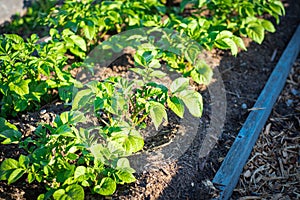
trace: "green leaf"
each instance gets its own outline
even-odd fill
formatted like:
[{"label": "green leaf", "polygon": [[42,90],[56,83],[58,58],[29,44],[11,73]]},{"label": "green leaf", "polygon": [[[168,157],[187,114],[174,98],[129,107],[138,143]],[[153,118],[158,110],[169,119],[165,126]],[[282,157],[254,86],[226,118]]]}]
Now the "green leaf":
[{"label": "green leaf", "polygon": [[147,64],[146,59],[142,56],[137,53],[135,53],[134,56],[134,60],[138,65],[142,66],[146,66]]},{"label": "green leaf", "polygon": [[117,165],[118,170],[119,169],[123,169],[130,168],[130,164],[128,159],[126,158],[120,158],[119,160],[118,158]]},{"label": "green leaf", "polygon": [[62,34],[64,37],[67,36],[73,35],[76,34],[69,29],[67,28],[62,31]]},{"label": "green leaf", "polygon": [[182,78],[178,78],[173,81],[170,86],[170,89],[173,94],[176,93],[180,92],[186,89],[187,89],[187,88],[189,85],[189,80],[188,78],[184,78],[180,77]]},{"label": "green leaf", "polygon": [[85,53],[81,51],[79,47],[75,48],[70,47],[72,48],[70,48],[71,53],[72,53],[77,56],[81,58],[82,59],[84,59],[86,55]]},{"label": "green leaf", "polygon": [[235,42],[230,38],[224,38],[223,41],[224,42],[227,44],[231,51],[232,55],[235,55],[233,56],[237,55],[238,51],[238,48]]},{"label": "green leaf", "polygon": [[84,33],[86,38],[89,38],[87,39],[92,40],[95,34],[95,25],[93,24],[91,25],[85,25],[83,28]]},{"label": "green leaf", "polygon": [[12,129],[17,131],[18,129],[16,126],[10,123],[5,119],[1,117],[0,118],[0,125],[1,129],[0,134],[1,132],[1,131],[10,130]]},{"label": "green leaf", "polygon": [[70,86],[62,86],[58,88],[59,95],[61,100],[68,102],[72,100],[73,85],[68,85]]},{"label": "green leaf", "polygon": [[64,79],[64,75],[61,69],[56,66],[54,66],[54,68],[56,75],[60,80],[62,82],[66,82],[65,77]]},{"label": "green leaf", "polygon": [[29,87],[28,85],[31,81],[31,79],[27,79],[29,80],[20,80],[22,81],[15,83],[17,82],[10,82],[9,85],[10,90],[16,92],[18,95],[23,96],[24,96],[24,95],[29,93]]},{"label": "green leaf", "polygon": [[53,197],[55,200],[59,200],[66,199],[66,200],[69,199],[67,195],[65,194],[65,190],[63,189],[59,189],[57,190],[53,193]]},{"label": "green leaf", "polygon": [[84,200],[84,192],[83,188],[79,185],[71,185],[67,187],[66,190],[65,190],[68,196],[69,197],[71,198],[69,199],[75,200],[73,199],[80,200]]},{"label": "green leaf", "polygon": [[10,175],[8,179],[8,184],[14,183],[15,182],[20,178],[22,177],[25,172],[25,170],[23,169],[17,168],[19,169],[15,169]]},{"label": "green leaf", "polygon": [[13,170],[4,171],[0,170],[0,180],[8,180],[9,177]]},{"label": "green leaf", "polygon": [[77,32],[78,28],[78,23],[71,21],[68,20],[66,24],[63,26],[66,28],[70,28],[73,32]]},{"label": "green leaf", "polygon": [[49,79],[47,80],[46,81],[46,82],[50,89],[51,88],[56,88],[58,84],[56,84],[58,83],[50,79]]},{"label": "green leaf", "polygon": [[231,38],[233,35],[233,33],[227,30],[224,30],[222,31],[217,35],[216,40],[227,38]]},{"label": "green leaf", "polygon": [[37,199],[38,200],[46,200],[45,195],[46,194],[40,194]]},{"label": "green leaf", "polygon": [[18,161],[19,162],[19,166],[23,168],[27,168],[29,163],[30,162],[29,157],[25,156],[21,154]]},{"label": "green leaf", "polygon": [[163,72],[159,70],[156,70],[150,73],[150,75],[151,77],[162,78],[166,76],[166,73]]},{"label": "green leaf", "polygon": [[33,173],[28,173],[27,180],[29,184],[33,182],[35,179],[35,177]]},{"label": "green leaf", "polygon": [[[69,178],[73,176],[74,172],[75,165],[74,167],[74,165],[70,165],[72,166],[68,166],[71,168],[65,168],[59,169],[61,170],[56,173],[56,178],[57,182],[62,183],[63,183]],[[62,164],[66,165],[67,163],[67,161],[63,161],[66,162]]]},{"label": "green leaf", "polygon": [[256,42],[260,44],[261,44],[264,38],[264,28],[260,25],[256,23],[250,23],[246,28],[247,35]]},{"label": "green leaf", "polygon": [[253,8],[248,6],[248,7],[243,8],[245,9],[245,13],[249,16],[254,16],[254,12]]},{"label": "green leaf", "polygon": [[273,3],[277,5],[281,8],[282,14],[283,15],[285,15],[285,8],[283,4],[280,0],[275,0]]},{"label": "green leaf", "polygon": [[66,194],[69,198],[68,199],[84,200],[84,192],[83,188],[79,185],[71,185],[67,187],[66,190]]},{"label": "green leaf", "polygon": [[70,137],[75,137],[75,134],[72,133],[72,129],[66,124],[63,125],[57,128],[54,134],[63,135],[61,136]]},{"label": "green leaf", "polygon": [[167,103],[169,108],[177,115],[181,118],[183,118],[184,112],[184,105],[182,100],[175,96],[172,97],[167,99]]},{"label": "green leaf", "polygon": [[82,166],[78,166],[75,171],[74,176],[75,180],[76,179],[81,176],[85,175],[86,171],[86,167]]},{"label": "green leaf", "polygon": [[105,102],[103,98],[97,97],[96,98],[94,102],[94,110],[96,111],[100,110],[104,108],[104,104]]},{"label": "green leaf", "polygon": [[90,150],[92,155],[94,156],[95,160],[97,160],[104,163],[105,162],[104,153],[102,153],[106,150],[105,149],[102,144],[95,144],[91,146],[89,150]]},{"label": "green leaf", "polygon": [[260,21],[261,25],[265,28],[264,29],[272,33],[274,33],[276,30],[274,26],[270,21],[263,19]]},{"label": "green leaf", "polygon": [[189,22],[188,25],[188,29],[190,29],[190,30],[193,35],[199,26],[197,20],[193,20]]},{"label": "green leaf", "polygon": [[77,111],[70,111],[69,114],[70,112],[70,118],[69,116],[67,123],[73,125],[81,122],[85,122],[86,120],[86,116],[85,118],[84,113]]},{"label": "green leaf", "polygon": [[0,169],[2,171],[7,171],[13,169],[15,169],[19,167],[18,165],[18,161],[14,159],[10,158],[7,158],[9,159],[5,159],[1,164]]},{"label": "green leaf", "polygon": [[82,50],[85,51],[87,50],[86,45],[86,44],[85,40],[81,37],[77,35],[71,35],[70,37],[74,43],[75,44]]},{"label": "green leaf", "polygon": [[161,67],[161,65],[159,61],[160,60],[155,59],[151,60],[151,62],[149,63],[149,67],[152,68],[157,69]]},{"label": "green leaf", "polygon": [[78,159],[79,156],[77,154],[73,153],[68,153],[67,158],[73,161],[77,159]]},{"label": "green leaf", "polygon": [[50,36],[53,37],[54,37],[58,34],[59,34],[58,30],[53,28],[51,28],[49,32]]},{"label": "green leaf", "polygon": [[247,48],[246,48],[244,43],[242,39],[242,38],[235,36],[232,37],[233,40],[236,44],[238,46],[243,50],[247,50]]},{"label": "green leaf", "polygon": [[185,50],[185,57],[188,62],[193,63],[194,63],[198,56],[201,52],[201,49],[198,44],[190,44]]},{"label": "green leaf", "polygon": [[27,108],[28,104],[28,100],[26,99],[19,99],[15,102],[14,109],[15,111],[19,112],[23,111]]},{"label": "green leaf", "polygon": [[94,187],[94,191],[99,194],[106,196],[111,195],[115,192],[116,188],[116,182],[112,179],[108,177],[106,177],[102,179],[99,185],[97,185]]},{"label": "green leaf", "polygon": [[5,34],[5,37],[9,39],[10,39],[16,43],[20,43],[24,42],[23,38],[16,34]]},{"label": "green leaf", "polygon": [[[73,101],[72,106],[72,110],[78,110],[85,106],[90,100],[93,94],[91,89],[84,89],[86,90],[81,90],[78,92],[77,93]],[[86,105],[88,106],[89,106],[91,105]]]},{"label": "green leaf", "polygon": [[147,75],[145,70],[137,67],[133,68],[130,68],[128,69],[136,73],[137,74],[138,74],[143,77],[145,77]]},{"label": "green leaf", "polygon": [[22,134],[18,131],[13,129],[10,129],[2,131],[0,133],[0,138],[2,137],[6,139],[2,142],[2,144],[6,144],[17,143],[19,142],[22,136]]},{"label": "green leaf", "polygon": [[33,153],[32,152],[32,157],[37,160],[41,162],[42,162],[47,159],[48,159],[49,151],[48,149],[42,146],[42,147],[35,149]]},{"label": "green leaf", "polygon": [[139,132],[133,129],[127,130],[129,129],[126,129],[121,131],[112,133],[112,141],[113,141],[115,146],[119,146],[121,145],[124,150],[128,153],[136,152],[142,149],[144,145],[144,141],[142,136],[141,136]]},{"label": "green leaf", "polygon": [[91,185],[87,180],[83,180],[81,184],[82,186],[87,187],[91,186]]},{"label": "green leaf", "polygon": [[284,15],[285,11],[284,7],[282,3],[283,2],[277,1],[273,1],[275,2],[270,2],[269,5],[272,11],[276,13],[276,14],[280,16]]},{"label": "green leaf", "polygon": [[164,118],[167,122],[168,121],[167,114],[165,108],[161,103],[155,102],[151,102],[150,107],[150,116],[152,120],[152,122],[153,122],[156,129],[157,131],[158,129],[158,128],[163,121]]},{"label": "green leaf", "polygon": [[213,70],[203,61],[198,61],[195,66],[193,70],[191,72],[191,76],[194,81],[199,84],[209,85],[212,79],[213,75]]},{"label": "green leaf", "polygon": [[237,55],[238,49],[237,45],[236,44],[233,40],[234,39],[228,38],[222,38],[217,40],[216,39],[215,44],[216,46],[221,49],[230,49],[232,53],[232,55]]},{"label": "green leaf", "polygon": [[186,91],[182,91],[179,95],[179,98],[183,100],[184,103],[188,109],[191,114],[196,117],[200,117],[202,116],[203,108],[203,102],[202,97],[198,92],[190,90],[184,90]]},{"label": "green leaf", "polygon": [[33,89],[32,94],[35,98],[39,100],[41,96],[45,94],[47,91],[48,86],[46,82],[43,82],[39,83],[36,87],[32,88],[31,86],[31,89]]},{"label": "green leaf", "polygon": [[137,131],[131,130],[130,134],[129,135],[125,141],[124,144],[125,148],[127,151],[128,152],[136,152],[142,149],[144,145],[144,141],[142,137]]},{"label": "green leaf", "polygon": [[191,3],[195,3],[198,1],[194,0],[182,0],[180,3],[180,12],[183,12],[184,9],[187,4]]},{"label": "green leaf", "polygon": [[116,173],[119,178],[126,183],[131,183],[135,181],[136,181],[136,179],[133,174],[126,171],[120,171]]},{"label": "green leaf", "polygon": [[8,94],[9,88],[7,84],[3,85],[5,84],[0,84],[0,93],[4,94],[6,97]]},{"label": "green leaf", "polygon": [[58,127],[64,124],[72,125],[77,124],[77,123],[86,121],[86,119],[83,112],[77,111],[67,111],[62,113],[61,113],[59,117],[57,116],[55,120],[55,121]]},{"label": "green leaf", "polygon": [[105,102],[104,106],[105,106],[106,111],[107,111],[115,115],[119,114],[118,113],[118,99],[116,97],[112,97],[106,101]]}]

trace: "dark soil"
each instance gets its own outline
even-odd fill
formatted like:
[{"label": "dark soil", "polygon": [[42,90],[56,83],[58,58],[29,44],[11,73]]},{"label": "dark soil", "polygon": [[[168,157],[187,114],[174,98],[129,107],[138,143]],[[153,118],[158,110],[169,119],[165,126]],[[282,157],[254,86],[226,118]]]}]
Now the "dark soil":
[{"label": "dark soil", "polygon": [[[201,145],[202,132],[198,129],[198,134],[189,149],[176,161],[157,167],[157,169],[136,174],[137,181],[129,185],[119,186],[116,193],[108,199],[207,199],[211,199],[218,193],[211,182],[215,174],[249,113],[248,109],[254,105],[255,101],[294,32],[300,21],[300,2],[297,0],[285,0],[286,16],[281,19],[281,23],[277,27],[276,33],[266,35],[264,42],[260,45],[245,39],[248,51],[244,52],[240,52],[237,57],[233,57],[230,53],[216,50],[212,51],[210,55],[215,65],[221,73],[226,88],[227,104],[226,122],[221,136],[217,144],[206,158],[199,159],[199,149]],[[51,122],[53,117],[63,111],[69,109],[58,103],[54,103],[48,105],[43,108],[47,112],[28,113],[18,118],[9,121],[16,124],[25,135],[33,131],[38,121]],[[28,185],[25,180],[21,180],[12,185],[7,185],[5,181],[0,181],[0,199],[34,199],[41,193],[45,192],[43,186],[36,184]],[[0,145],[0,162],[9,157],[16,158],[22,151],[13,145]],[[233,194],[232,199],[237,199],[249,194],[249,192],[239,192]],[[209,110],[206,110],[202,119],[203,123],[207,124],[209,120]],[[105,199],[101,197],[87,194],[87,199]],[[203,94],[207,107],[209,103],[207,91]],[[277,130],[285,129],[280,123],[276,125]],[[288,114],[289,110],[281,110],[283,115]],[[299,69],[294,72],[299,74]]]}]

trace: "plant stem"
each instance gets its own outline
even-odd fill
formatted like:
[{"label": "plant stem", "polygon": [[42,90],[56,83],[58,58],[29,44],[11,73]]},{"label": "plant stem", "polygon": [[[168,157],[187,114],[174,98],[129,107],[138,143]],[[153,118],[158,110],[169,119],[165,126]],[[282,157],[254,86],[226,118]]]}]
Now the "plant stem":
[{"label": "plant stem", "polygon": [[136,123],[134,124],[137,125],[144,121],[145,119],[148,115],[144,114],[146,115],[143,115],[142,119],[141,117],[140,120]]},{"label": "plant stem", "polygon": [[143,108],[142,108],[134,113],[132,117],[132,120],[135,121],[135,119],[140,112],[146,109],[145,108],[144,106]]}]

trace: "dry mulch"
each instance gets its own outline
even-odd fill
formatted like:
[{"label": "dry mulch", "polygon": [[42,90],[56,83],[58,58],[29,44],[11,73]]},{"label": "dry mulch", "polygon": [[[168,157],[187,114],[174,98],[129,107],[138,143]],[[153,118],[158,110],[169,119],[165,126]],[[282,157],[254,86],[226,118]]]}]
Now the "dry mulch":
[{"label": "dry mulch", "polygon": [[250,158],[245,166],[239,181],[238,185],[234,191],[233,197],[240,197],[240,199],[280,199],[284,200],[293,199],[300,199],[300,113],[300,58],[298,58],[294,65],[287,81],[285,87],[277,101],[269,118],[267,124],[261,134],[251,154]]}]

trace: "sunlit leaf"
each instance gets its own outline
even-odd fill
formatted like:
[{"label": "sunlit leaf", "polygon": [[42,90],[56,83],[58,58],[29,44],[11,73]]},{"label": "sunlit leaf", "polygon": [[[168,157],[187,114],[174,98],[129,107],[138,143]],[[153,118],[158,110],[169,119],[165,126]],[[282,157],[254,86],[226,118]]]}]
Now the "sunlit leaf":
[{"label": "sunlit leaf", "polygon": [[154,125],[157,131],[158,129],[158,128],[165,118],[166,121],[168,121],[168,119],[167,114],[165,108],[161,103],[155,102],[151,102],[150,109],[150,116]]},{"label": "sunlit leaf", "polygon": [[181,118],[183,118],[184,110],[184,105],[182,100],[175,96],[172,97],[167,99],[167,103],[169,108],[177,115]]},{"label": "sunlit leaf", "polygon": [[112,179],[108,177],[105,177],[104,179],[103,177],[99,185],[97,185],[94,187],[94,191],[99,194],[107,196],[107,195],[111,195],[115,192],[116,188],[116,182]]}]

